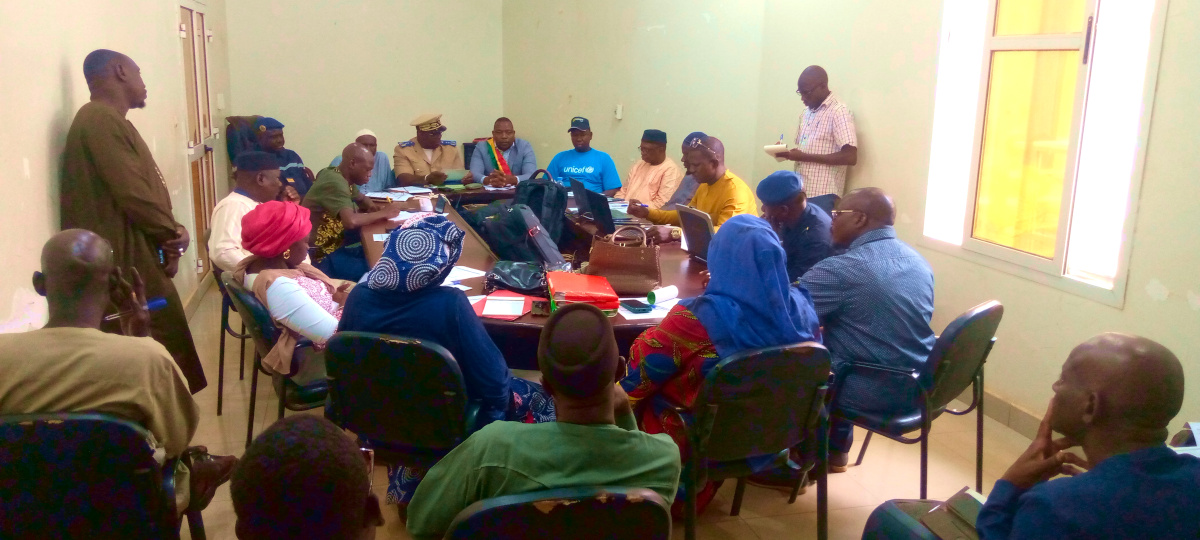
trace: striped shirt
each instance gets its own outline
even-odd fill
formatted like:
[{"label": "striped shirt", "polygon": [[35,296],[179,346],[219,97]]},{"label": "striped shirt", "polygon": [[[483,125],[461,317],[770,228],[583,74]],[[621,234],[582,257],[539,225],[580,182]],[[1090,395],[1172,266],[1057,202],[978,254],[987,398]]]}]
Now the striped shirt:
[{"label": "striped shirt", "polygon": [[798,280],[810,293],[824,329],[824,343],[829,350],[835,366],[848,361],[871,362],[895,367],[915,369],[925,362],[936,339],[930,323],[934,307],[934,283],[932,270],[920,254],[897,238],[893,227],[887,226],[864,233],[854,241],[844,254],[828,257],[815,265]]},{"label": "striped shirt", "polygon": [[[845,105],[834,97],[832,93],[814,110],[806,107],[799,120],[799,125],[795,139],[795,146],[803,152],[821,155],[836,153],[847,145],[858,147],[853,115]],[[811,197],[833,193],[841,196],[844,191],[847,169],[845,165],[835,166],[809,162],[795,162],[795,170],[803,179],[806,195]]]}]

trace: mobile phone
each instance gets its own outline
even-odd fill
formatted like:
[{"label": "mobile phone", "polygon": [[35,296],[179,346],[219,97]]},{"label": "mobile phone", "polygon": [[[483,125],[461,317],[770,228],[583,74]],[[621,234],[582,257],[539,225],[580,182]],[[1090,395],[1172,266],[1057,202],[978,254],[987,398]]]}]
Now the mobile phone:
[{"label": "mobile phone", "polygon": [[631,312],[637,314],[648,313],[653,310],[653,306],[642,301],[636,300],[624,300],[619,303]]},{"label": "mobile phone", "polygon": [[445,212],[445,208],[447,201],[446,196],[439,195],[434,210],[435,212],[440,214]]}]

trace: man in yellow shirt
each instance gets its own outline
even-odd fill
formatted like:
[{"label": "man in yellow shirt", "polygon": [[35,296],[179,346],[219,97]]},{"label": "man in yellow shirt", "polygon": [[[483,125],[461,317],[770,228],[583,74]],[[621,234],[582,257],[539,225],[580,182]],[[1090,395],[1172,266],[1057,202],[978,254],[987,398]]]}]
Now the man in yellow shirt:
[{"label": "man in yellow shirt", "polygon": [[[734,215],[743,214],[754,214],[756,210],[755,196],[745,182],[725,167],[723,143],[714,136],[693,140],[684,158],[685,164],[692,172],[699,185],[688,206],[709,214],[715,229]],[[662,210],[649,208],[636,199],[630,201],[628,213],[660,225],[680,226],[679,213],[675,210]],[[662,240],[679,240],[678,230],[673,235],[667,227],[656,227],[652,234]]]}]

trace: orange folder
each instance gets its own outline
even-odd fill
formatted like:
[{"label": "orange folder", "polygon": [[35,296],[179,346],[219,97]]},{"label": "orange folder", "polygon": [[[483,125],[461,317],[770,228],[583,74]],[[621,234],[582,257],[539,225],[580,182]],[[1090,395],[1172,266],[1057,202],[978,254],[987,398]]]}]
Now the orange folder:
[{"label": "orange folder", "polygon": [[581,302],[591,304],[602,310],[608,311],[619,309],[619,298],[605,277],[601,276],[570,273],[564,272],[547,272],[547,281],[552,303],[556,308],[562,305]]}]

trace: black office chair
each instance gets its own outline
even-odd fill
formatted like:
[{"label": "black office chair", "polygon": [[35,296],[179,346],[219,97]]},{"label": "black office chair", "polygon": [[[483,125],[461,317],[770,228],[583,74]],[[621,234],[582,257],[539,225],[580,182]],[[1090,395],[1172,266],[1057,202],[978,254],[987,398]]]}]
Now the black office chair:
[{"label": "black office chair", "polygon": [[[965,415],[974,410],[977,415],[977,446],[976,491],[982,491],[984,363],[995,341],[995,334],[1003,314],[1003,307],[998,301],[989,301],[975,307],[952,321],[938,338],[927,361],[918,369],[906,369],[870,363],[850,362],[838,367],[835,377],[831,414],[868,430],[855,464],[861,464],[873,433],[877,432],[893,440],[907,444],[921,443],[920,499],[927,498],[928,438],[932,421],[945,412],[956,415]],[[965,391],[969,384],[973,387],[972,403],[964,410],[947,409],[948,404]],[[903,436],[918,429],[920,434],[913,439]]]},{"label": "black office chair", "polygon": [[[709,480],[738,478],[731,515],[739,513],[747,477],[754,472],[748,458],[774,455],[774,467],[786,466],[791,448],[816,434],[817,450],[814,461],[800,464],[805,471],[818,466],[820,471],[826,468],[828,425],[824,404],[830,370],[830,358],[827,350],[815,341],[797,344],[744,351],[722,360],[709,372],[691,410],[676,406],[667,410],[674,413],[685,430],[691,453],[685,460],[681,480],[685,493],[685,536],[687,540],[695,539],[697,490]],[[825,539],[827,534],[827,487],[825,474],[818,474],[818,538]],[[794,502],[804,481],[802,474],[794,486],[789,502]],[[695,422],[687,422],[682,414],[691,412]],[[761,465],[761,458],[754,463]]]},{"label": "black office chair", "polygon": [[529,538],[587,540],[669,540],[671,533],[670,507],[660,495],[650,489],[614,487],[574,487],[503,496],[476,502],[459,512],[451,524],[444,538],[450,540],[488,539],[493,540],[523,540]]},{"label": "black office chair", "polygon": [[840,201],[840,197],[836,194],[828,194],[812,197],[807,199],[809,204],[812,204],[824,210],[832,216],[832,212],[836,205]]},{"label": "black office chair", "polygon": [[331,404],[327,411],[333,415],[332,421],[357,435],[362,446],[375,449],[376,460],[384,463],[429,468],[476,430],[480,402],[469,400],[460,367],[449,351],[433,342],[383,334],[362,332],[339,332],[332,337],[325,352]]},{"label": "black office chair", "polygon": [[231,279],[224,279],[230,299],[246,325],[255,345],[255,358],[253,366],[248,417],[246,448],[252,443],[258,378],[260,372],[271,376],[274,389],[279,399],[278,418],[284,418],[285,409],[296,411],[310,410],[324,405],[328,391],[324,359],[321,353],[313,349],[313,344],[305,339],[298,339],[288,373],[275,373],[267,370],[262,364],[262,358],[270,352],[279,336],[280,331],[264,305],[240,284]]},{"label": "black office chair", "polygon": [[[147,443],[149,432],[135,423],[104,414],[55,413],[0,416],[0,502],[0,537],[12,539],[71,538],[179,538],[180,521],[175,507],[174,458],[160,466],[154,458],[154,451]],[[206,538],[200,510],[188,510],[186,514],[192,538],[200,540]]]},{"label": "black office chair", "polygon": [[230,310],[236,311],[232,305],[222,277],[224,272],[215,265],[208,250],[208,243],[211,237],[211,230],[205,230],[202,241],[205,250],[209,257],[214,279],[222,296],[219,347],[218,389],[217,404],[217,416],[223,415],[223,390],[226,334],[240,340],[240,351],[239,380],[244,380],[245,348],[245,341],[251,337],[246,331],[245,322],[241,322],[241,332],[234,332],[229,325],[229,316]]},{"label": "black office chair", "polygon": [[[463,143],[462,146],[464,162],[464,166],[468,169],[470,168],[472,156],[477,149],[480,140],[475,140],[477,141]],[[478,178],[474,180],[478,182],[483,179]]]}]

